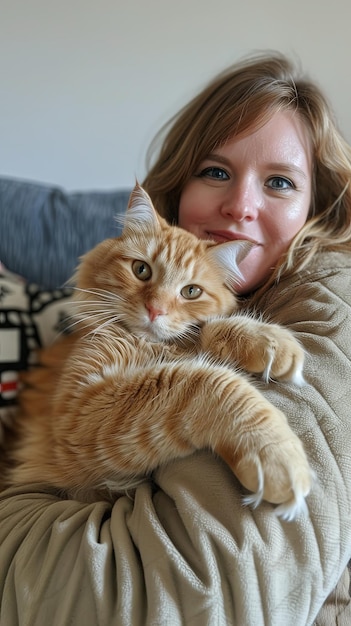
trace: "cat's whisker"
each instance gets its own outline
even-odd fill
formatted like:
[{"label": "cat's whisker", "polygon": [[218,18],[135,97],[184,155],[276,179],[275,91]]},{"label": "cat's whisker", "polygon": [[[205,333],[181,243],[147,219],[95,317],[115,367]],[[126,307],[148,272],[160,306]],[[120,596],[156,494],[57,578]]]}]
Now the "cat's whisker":
[{"label": "cat's whisker", "polygon": [[69,324],[66,328],[66,330],[72,330],[76,326],[80,325],[87,328],[91,327],[92,323],[100,323],[105,320],[108,322],[109,319],[111,319],[111,314],[106,312],[96,313],[91,314],[85,314],[83,317],[78,314],[73,315],[66,319],[70,319],[76,320]]},{"label": "cat's whisker", "polygon": [[90,309],[94,312],[100,310],[105,312],[108,311],[117,311],[120,305],[119,301],[113,301],[105,302],[101,301],[79,301],[72,303],[73,307],[70,307],[74,315],[75,311],[85,311],[86,309]]},{"label": "cat's whisker", "polygon": [[87,307],[85,310],[78,310],[74,312],[67,316],[67,319],[88,319],[89,316],[92,319],[98,319],[102,317],[105,318],[109,316],[115,316],[116,312],[114,309],[110,310],[107,310],[103,308],[93,310],[89,310]]},{"label": "cat's whisker", "polygon": [[187,347],[189,343],[194,344],[196,344],[198,340],[199,336],[199,327],[193,325],[189,327],[180,331],[177,336],[177,343],[182,346]]},{"label": "cat's whisker", "polygon": [[97,334],[101,334],[101,330],[102,331],[112,324],[120,322],[125,316],[119,314],[115,316],[115,317],[107,319],[106,321],[92,331],[90,331],[94,334],[99,333]]},{"label": "cat's whisker", "polygon": [[85,289],[77,287],[73,287],[74,290],[80,292],[90,294],[97,296],[103,296],[101,297],[106,298],[109,300],[124,300],[123,296],[120,294],[103,289],[98,288],[90,289]]},{"label": "cat's whisker", "polygon": [[77,314],[68,318],[71,320],[70,323],[73,326],[80,325],[78,324],[89,326],[103,323],[103,322],[115,317],[115,313],[111,314],[111,313],[96,313],[86,312],[84,315],[83,312],[81,314]]},{"label": "cat's whisker", "polygon": [[90,316],[95,319],[101,316],[107,317],[112,315],[113,317],[116,313],[116,311],[113,307],[112,309],[102,308],[101,307],[93,309],[89,309],[87,306],[82,308],[76,308],[78,309],[69,316],[74,317],[79,317],[83,316],[85,317]]},{"label": "cat's whisker", "polygon": [[65,329],[67,332],[71,332],[78,323],[79,325],[79,320],[77,320],[77,321],[69,323],[65,328]]},{"label": "cat's whisker", "polygon": [[[73,307],[82,307],[90,305],[99,306],[102,308],[106,306],[106,302],[105,302],[100,299],[95,301],[89,300],[74,300],[68,304]],[[110,305],[114,303],[108,302],[109,306]]]},{"label": "cat's whisker", "polygon": [[105,318],[100,318],[95,325],[95,326],[99,328],[99,330],[103,329],[105,327],[110,326],[116,323],[122,323],[125,318],[126,317],[119,314],[117,315],[111,315]]}]

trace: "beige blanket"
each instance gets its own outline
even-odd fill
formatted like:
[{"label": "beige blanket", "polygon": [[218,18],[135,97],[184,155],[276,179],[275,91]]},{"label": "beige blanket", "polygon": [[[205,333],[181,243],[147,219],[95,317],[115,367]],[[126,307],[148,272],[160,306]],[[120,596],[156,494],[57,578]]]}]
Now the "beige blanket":
[{"label": "beige blanket", "polygon": [[112,507],[105,503],[87,504],[61,500],[54,494],[42,493],[34,488],[2,492],[0,499],[0,625],[66,626],[140,626],[309,626],[313,624],[322,605],[339,580],[351,555],[351,256],[330,253],[297,279],[283,281],[260,300],[259,307],[275,321],[285,323],[296,331],[307,352],[305,373],[306,385],[300,388],[280,383],[261,384],[267,396],[287,413],[290,423],[302,439],[317,477],[317,482],[307,500],[309,515],[287,523],[275,516],[273,506],[263,503],[254,511],[242,505],[243,490],[224,463],[205,451],[157,470],[154,484],[146,483],[137,488],[135,500],[123,496]]}]

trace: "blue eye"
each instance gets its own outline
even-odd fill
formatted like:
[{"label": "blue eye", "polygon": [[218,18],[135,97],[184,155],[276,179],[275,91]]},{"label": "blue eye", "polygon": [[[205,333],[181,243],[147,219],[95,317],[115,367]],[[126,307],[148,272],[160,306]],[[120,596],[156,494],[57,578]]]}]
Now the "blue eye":
[{"label": "blue eye", "polygon": [[217,180],[229,180],[229,176],[225,170],[219,167],[214,166],[210,166],[200,171],[200,173],[196,175],[201,178],[209,178]]},{"label": "blue eye", "polygon": [[295,185],[288,179],[284,177],[276,176],[269,178],[266,184],[267,186],[274,190],[283,190],[288,189],[295,188]]}]

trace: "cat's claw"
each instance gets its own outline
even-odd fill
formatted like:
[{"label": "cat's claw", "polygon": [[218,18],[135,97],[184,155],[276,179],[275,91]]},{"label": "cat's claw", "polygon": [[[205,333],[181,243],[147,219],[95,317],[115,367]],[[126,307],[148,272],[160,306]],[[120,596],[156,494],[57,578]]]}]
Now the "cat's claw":
[{"label": "cat's claw", "polygon": [[276,326],[270,327],[266,325],[260,337],[256,337],[257,345],[257,352],[252,352],[249,370],[258,372],[262,371],[263,378],[267,382],[271,379],[290,381],[301,387],[304,383],[303,373],[304,357],[304,352],[302,348],[291,332],[287,329]]},{"label": "cat's claw", "polygon": [[305,498],[304,494],[299,494],[292,502],[279,505],[274,511],[276,515],[285,521],[292,521],[299,515],[307,517],[308,513],[308,509]]},{"label": "cat's claw", "polygon": [[[305,384],[305,380],[303,374],[303,357],[301,357],[301,360],[292,367],[289,375],[286,379],[295,385],[300,387]],[[274,354],[268,357],[268,362],[265,369],[262,374],[263,380],[267,383],[273,378],[279,379],[279,375],[272,375],[272,366],[274,362]],[[285,379],[284,375],[283,379]]]},{"label": "cat's claw", "polygon": [[291,378],[291,382],[297,386],[302,386],[306,384],[306,382],[303,375],[303,366],[301,363],[301,365],[297,367]]},{"label": "cat's claw", "polygon": [[276,515],[285,520],[290,521],[300,514],[306,514],[307,510],[305,499],[309,493],[314,479],[314,474],[309,465],[301,443],[293,433],[290,438],[273,444],[269,444],[255,453],[252,446],[250,452],[243,456],[233,469],[235,474],[242,484],[253,493],[244,497],[244,504],[251,505],[254,509],[264,500],[278,505],[275,511]]},{"label": "cat's claw", "polygon": [[[294,493],[294,497],[289,501],[279,505],[274,510],[275,515],[285,521],[293,521],[299,515],[308,516],[308,509],[305,498],[309,494],[299,493]],[[259,488],[257,492],[243,497],[243,504],[255,509],[263,502],[263,484],[261,489]]]}]

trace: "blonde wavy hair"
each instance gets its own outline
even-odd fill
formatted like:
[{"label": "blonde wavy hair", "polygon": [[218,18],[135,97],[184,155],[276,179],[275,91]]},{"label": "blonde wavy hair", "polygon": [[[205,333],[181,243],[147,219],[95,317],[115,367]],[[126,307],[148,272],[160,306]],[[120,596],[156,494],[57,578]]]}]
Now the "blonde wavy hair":
[{"label": "blonde wavy hair", "polygon": [[151,196],[158,211],[170,222],[177,222],[179,200],[183,189],[202,161],[218,146],[238,135],[242,136],[262,126],[278,111],[291,110],[298,114],[309,132],[313,154],[312,199],[309,215],[305,225],[295,237],[271,278],[276,281],[280,275],[303,269],[317,251],[324,249],[351,249],[351,148],[343,138],[338,129],[331,106],[317,84],[305,77],[289,58],[278,52],[255,54],[245,58],[221,73],[212,81],[161,129],[150,146],[147,157],[149,163],[154,159],[143,185]]}]

